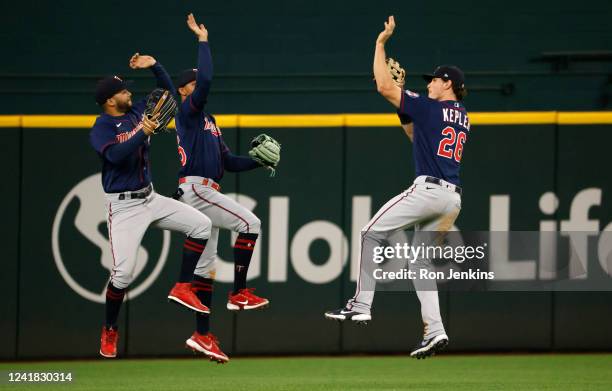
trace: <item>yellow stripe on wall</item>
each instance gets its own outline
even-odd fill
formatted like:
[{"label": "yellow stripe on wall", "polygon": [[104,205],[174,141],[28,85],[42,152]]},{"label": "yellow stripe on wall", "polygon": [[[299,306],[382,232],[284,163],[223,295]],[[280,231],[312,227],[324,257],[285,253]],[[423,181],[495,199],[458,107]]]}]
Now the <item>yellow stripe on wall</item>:
[{"label": "yellow stripe on wall", "polygon": [[396,114],[347,114],[345,117],[345,126],[358,127],[378,127],[399,126],[399,120]]},{"label": "yellow stripe on wall", "polygon": [[[255,115],[225,114],[215,116],[218,124],[221,128],[283,128],[355,127],[390,127],[399,126],[399,120],[395,114],[358,114],[289,114]],[[562,112],[549,111],[545,112],[474,112],[469,114],[471,125],[587,125],[612,124],[612,111],[590,112]],[[97,116],[93,115],[0,115],[0,127],[9,128],[91,128]],[[174,121],[169,126],[174,128]]]},{"label": "yellow stripe on wall", "polygon": [[612,112],[558,112],[558,123],[561,125],[584,124],[612,124]]},{"label": "yellow stripe on wall", "polygon": [[0,127],[9,127],[14,128],[21,127],[22,123],[22,116],[16,115],[1,115],[0,118]]},{"label": "yellow stripe on wall", "polygon": [[[239,117],[241,116],[234,114],[231,114],[227,115],[215,115],[215,118],[217,123],[219,127],[224,128],[233,128],[238,127],[239,123]],[[172,127],[174,127],[174,122],[171,123]]]},{"label": "yellow stripe on wall", "polygon": [[309,127],[341,127],[345,125],[345,115],[341,114],[314,114],[284,115],[239,115],[239,126],[246,128],[275,128],[298,127],[302,128]]},{"label": "yellow stripe on wall", "polygon": [[557,123],[557,112],[550,111],[552,112],[485,112],[467,113],[471,124],[476,125],[532,125],[555,124]]},{"label": "yellow stripe on wall", "polygon": [[91,128],[93,125],[97,116],[91,115],[24,115],[22,118],[22,126],[25,128]]}]

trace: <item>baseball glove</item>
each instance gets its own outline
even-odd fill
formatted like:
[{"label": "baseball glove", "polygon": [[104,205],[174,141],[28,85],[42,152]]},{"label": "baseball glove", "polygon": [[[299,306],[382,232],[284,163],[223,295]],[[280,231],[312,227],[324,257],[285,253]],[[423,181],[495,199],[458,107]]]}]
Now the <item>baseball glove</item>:
[{"label": "baseball glove", "polygon": [[391,58],[387,58],[385,61],[389,72],[395,84],[400,87],[403,87],[405,80],[405,71],[398,62]]},{"label": "baseball glove", "polygon": [[144,114],[150,119],[158,113],[157,120],[159,124],[155,130],[155,133],[162,131],[168,131],[167,126],[175,116],[178,110],[178,105],[170,91],[159,88],[154,90],[148,95]]},{"label": "baseball glove", "polygon": [[271,176],[275,176],[275,170],[280,160],[281,145],[273,138],[265,134],[260,134],[251,141],[251,149],[248,153],[251,158],[271,171]]}]

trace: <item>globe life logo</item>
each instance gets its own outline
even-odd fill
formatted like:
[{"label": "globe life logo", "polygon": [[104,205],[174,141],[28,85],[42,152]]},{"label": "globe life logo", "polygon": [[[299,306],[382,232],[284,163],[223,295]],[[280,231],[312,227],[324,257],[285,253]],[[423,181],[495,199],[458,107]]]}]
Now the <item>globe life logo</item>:
[{"label": "globe life logo", "polygon": [[[340,277],[346,265],[350,264],[350,279],[356,282],[359,272],[359,246],[362,229],[372,217],[371,196],[352,196],[350,228],[350,240],[339,225],[331,221],[323,220],[310,221],[298,228],[290,239],[290,196],[273,196],[268,199],[268,216],[259,216],[268,227],[267,232],[262,232],[252,258],[248,280],[265,277],[268,282],[284,283],[288,281],[289,265],[301,280],[314,284],[326,284]],[[100,303],[104,301],[104,284],[98,292],[85,289],[69,272],[65,266],[62,257],[59,233],[67,207],[76,198],[82,203],[73,223],[81,234],[101,250],[99,262],[109,271],[112,266],[112,256],[107,238],[97,231],[98,224],[106,222],[104,207],[105,200],[101,186],[100,173],[81,180],[66,196],[59,207],[53,226],[52,242],[54,258],[61,275],[71,288],[84,298]],[[510,259],[509,238],[497,235],[493,242],[489,243],[491,268],[499,280],[542,280],[555,278],[550,271],[555,269],[551,263],[556,261],[544,251],[540,251],[540,259]],[[569,219],[561,222],[560,227],[552,220],[541,220],[539,232],[546,232],[558,230],[565,231],[578,245],[579,253],[585,248],[582,239],[577,237],[574,231],[599,231],[599,221],[588,219],[589,209],[601,204],[601,189],[589,188],[576,193],[569,206]],[[490,231],[509,231],[511,195],[502,194],[490,195]],[[130,299],[142,294],[154,282],[166,262],[170,241],[170,234],[164,230],[162,248],[154,269],[141,284],[130,288]],[[604,228],[598,247],[599,262],[605,272],[610,274],[612,269],[607,265],[612,253],[612,240],[603,240],[612,237],[612,223]],[[233,282],[233,262],[216,256],[217,282]],[[544,193],[540,200],[540,208],[544,216],[550,215],[560,206],[553,193]],[[314,261],[311,257],[310,248],[316,240],[323,240],[329,248],[327,259]],[[258,204],[252,197],[242,194],[226,193],[252,212]],[[151,261],[146,250],[141,245],[135,275],[144,271],[144,264]],[[571,263],[578,268],[571,278],[584,278],[585,266],[579,259]],[[262,261],[261,252],[264,245],[267,249],[267,275],[262,277]],[[459,234],[455,240],[451,245],[463,245]],[[232,232],[231,243],[235,240],[237,234]],[[459,227],[453,226],[450,230],[459,231]],[[543,239],[541,246],[549,246]]]}]

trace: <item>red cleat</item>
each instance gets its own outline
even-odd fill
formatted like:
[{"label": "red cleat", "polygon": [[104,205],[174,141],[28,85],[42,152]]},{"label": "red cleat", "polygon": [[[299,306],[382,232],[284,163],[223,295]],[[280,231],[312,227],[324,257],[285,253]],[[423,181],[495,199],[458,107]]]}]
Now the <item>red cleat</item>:
[{"label": "red cleat", "polygon": [[263,308],[269,305],[269,300],[258,296],[253,293],[254,288],[244,288],[234,295],[230,291],[229,298],[227,304],[227,309],[232,311],[247,310],[255,309],[259,308]]},{"label": "red cleat", "polygon": [[196,312],[209,314],[210,312],[209,308],[201,303],[194,292],[191,289],[191,283],[187,282],[188,283],[176,283],[168,295],[168,299],[173,301],[186,307]]},{"label": "red cleat", "polygon": [[200,334],[196,331],[186,342],[186,346],[191,349],[195,352],[200,352],[209,357],[211,361],[216,361],[219,363],[226,363],[230,360],[225,353],[223,353],[219,347],[219,343],[216,337],[211,333],[203,335]]},{"label": "red cleat", "polygon": [[114,329],[107,329],[105,325],[102,330],[101,338],[101,342],[100,353],[103,357],[110,358],[115,358],[117,354],[117,349],[118,331]]}]

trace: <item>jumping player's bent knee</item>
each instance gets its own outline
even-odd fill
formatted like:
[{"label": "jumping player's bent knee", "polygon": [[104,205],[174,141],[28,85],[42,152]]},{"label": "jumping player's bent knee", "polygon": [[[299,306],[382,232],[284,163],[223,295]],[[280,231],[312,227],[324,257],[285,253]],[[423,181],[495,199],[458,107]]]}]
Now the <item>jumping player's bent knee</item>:
[{"label": "jumping player's bent knee", "polygon": [[118,272],[116,272],[114,276],[112,276],[110,281],[113,286],[118,289],[125,289],[129,286],[132,281],[132,276]]},{"label": "jumping player's bent knee", "polygon": [[200,218],[197,223],[188,234],[189,237],[200,239],[209,239],[211,234],[212,227],[212,223],[210,219],[205,215],[201,214]]},{"label": "jumping player's bent knee", "polygon": [[255,216],[253,214],[253,218],[252,221],[248,224],[250,225],[248,233],[259,234],[261,229],[261,220]]},{"label": "jumping player's bent knee", "polygon": [[251,213],[250,215],[246,215],[243,220],[242,218],[236,228],[236,232],[241,233],[246,233],[259,234],[261,229],[261,221],[258,217]]}]

